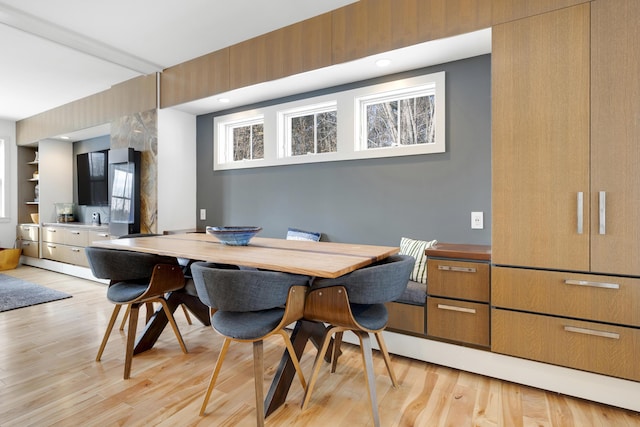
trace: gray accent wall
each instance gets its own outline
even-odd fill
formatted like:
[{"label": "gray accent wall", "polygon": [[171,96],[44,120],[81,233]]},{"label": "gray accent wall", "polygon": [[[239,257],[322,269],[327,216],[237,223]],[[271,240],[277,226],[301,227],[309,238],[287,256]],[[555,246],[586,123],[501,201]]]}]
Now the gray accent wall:
[{"label": "gray accent wall", "polygon": [[[288,226],[323,232],[323,240],[369,244],[398,245],[401,237],[457,243],[490,244],[491,229],[491,111],[490,54],[414,71],[311,93],[306,97],[390,80],[441,71],[446,71],[446,153],[376,159],[355,160],[213,172],[213,113],[197,117],[197,222],[199,229],[209,225],[257,225],[263,227],[260,237],[285,237]],[[484,211],[484,230],[471,229],[471,211]],[[207,221],[198,220],[200,209],[206,209]],[[271,103],[287,102],[303,96],[278,100]],[[228,110],[216,114],[223,115],[234,111]]]}]

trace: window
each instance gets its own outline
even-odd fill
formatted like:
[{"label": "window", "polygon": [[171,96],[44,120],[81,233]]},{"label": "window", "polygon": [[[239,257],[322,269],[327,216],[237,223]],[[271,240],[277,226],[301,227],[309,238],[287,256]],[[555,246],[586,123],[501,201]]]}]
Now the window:
[{"label": "window", "polygon": [[361,149],[370,149],[435,143],[435,97],[432,84],[429,88],[413,91],[408,95],[396,94],[363,98],[359,100],[360,104],[362,121],[362,143]]},{"label": "window", "polygon": [[7,157],[6,153],[7,145],[5,139],[0,138],[0,218],[5,218],[8,216],[6,200],[6,194],[7,190],[6,185],[7,167]]},{"label": "window", "polygon": [[232,162],[241,162],[247,160],[264,159],[264,120],[262,116],[249,119],[219,123],[217,129],[220,134],[218,154],[225,163]]},{"label": "window", "polygon": [[330,103],[317,105],[300,109],[291,110],[279,113],[280,121],[285,130],[283,139],[285,148],[284,152],[284,156],[297,156],[337,152],[337,110],[335,101]]},{"label": "window", "polygon": [[289,102],[231,114],[214,117],[214,170],[220,170],[332,161],[439,153],[445,151],[445,72],[407,78]]}]

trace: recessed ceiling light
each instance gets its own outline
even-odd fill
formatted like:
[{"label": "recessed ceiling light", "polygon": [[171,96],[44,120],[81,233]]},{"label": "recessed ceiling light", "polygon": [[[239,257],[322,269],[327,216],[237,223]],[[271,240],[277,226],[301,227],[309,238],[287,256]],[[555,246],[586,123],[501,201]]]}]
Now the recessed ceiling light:
[{"label": "recessed ceiling light", "polygon": [[230,99],[228,98],[218,98],[218,102],[222,103],[226,103],[230,102]]},{"label": "recessed ceiling light", "polygon": [[69,136],[60,136],[60,139],[67,140],[71,139],[70,138]]},{"label": "recessed ceiling light", "polygon": [[380,59],[375,62],[376,66],[381,67],[385,67],[390,65],[391,64],[391,60],[389,59]]}]

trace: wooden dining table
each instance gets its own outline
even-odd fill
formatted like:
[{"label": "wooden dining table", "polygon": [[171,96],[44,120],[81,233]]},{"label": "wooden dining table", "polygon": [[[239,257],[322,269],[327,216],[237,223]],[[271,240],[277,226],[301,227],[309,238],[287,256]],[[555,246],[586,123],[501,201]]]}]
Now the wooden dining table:
[{"label": "wooden dining table", "polygon": [[[399,247],[327,242],[321,242],[254,237],[247,246],[233,246],[221,244],[214,236],[203,233],[182,233],[159,236],[151,236],[95,241],[91,246],[165,255],[190,260],[228,264],[324,278],[336,278],[381,260],[399,252]],[[269,415],[284,403],[295,374],[295,370],[288,353],[285,351],[265,400],[265,416]],[[291,336],[292,344],[299,359],[309,340],[318,348],[321,344],[326,328],[322,323],[302,319],[295,324]],[[134,355],[152,348],[168,321],[163,310],[157,310],[150,319],[136,342]],[[172,312],[183,303],[204,325],[210,325],[209,309],[194,295],[178,291],[170,294],[166,300]]]}]

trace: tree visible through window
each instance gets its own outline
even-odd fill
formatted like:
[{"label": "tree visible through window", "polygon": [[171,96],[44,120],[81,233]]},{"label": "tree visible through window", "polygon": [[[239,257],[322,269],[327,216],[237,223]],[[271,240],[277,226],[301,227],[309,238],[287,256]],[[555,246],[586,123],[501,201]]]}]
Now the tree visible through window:
[{"label": "tree visible through window", "polygon": [[238,161],[248,159],[264,159],[264,127],[263,123],[258,123],[254,124],[235,127],[232,129],[233,153],[233,160]]},{"label": "tree visible through window", "polygon": [[366,145],[367,149],[386,147],[422,144],[430,144],[435,142],[435,95],[428,95],[409,98],[366,103]]},{"label": "tree visible through window", "polygon": [[291,141],[291,154],[294,156],[310,154],[336,152],[337,150],[337,110],[321,112],[295,117],[291,117],[290,121]]}]

